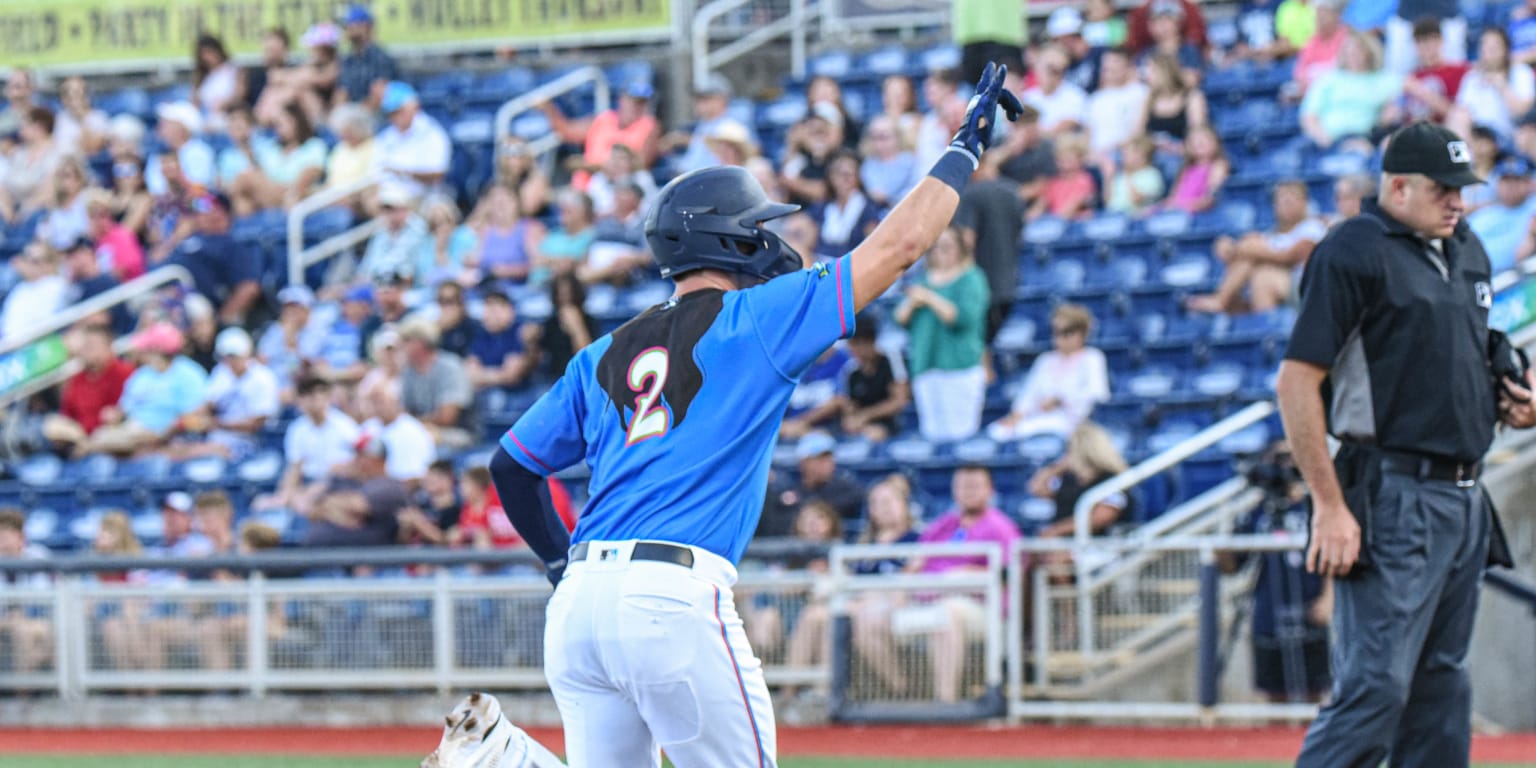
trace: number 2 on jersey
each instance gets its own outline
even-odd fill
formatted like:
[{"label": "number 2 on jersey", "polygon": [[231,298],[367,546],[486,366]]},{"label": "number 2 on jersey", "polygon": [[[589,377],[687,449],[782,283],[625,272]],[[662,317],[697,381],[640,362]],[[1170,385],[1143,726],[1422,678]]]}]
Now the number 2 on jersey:
[{"label": "number 2 on jersey", "polygon": [[627,430],[626,446],[630,446],[647,439],[664,435],[669,429],[669,414],[660,401],[669,371],[669,352],[663,347],[651,347],[638,354],[630,363],[627,376],[628,387],[636,393],[634,412]]}]

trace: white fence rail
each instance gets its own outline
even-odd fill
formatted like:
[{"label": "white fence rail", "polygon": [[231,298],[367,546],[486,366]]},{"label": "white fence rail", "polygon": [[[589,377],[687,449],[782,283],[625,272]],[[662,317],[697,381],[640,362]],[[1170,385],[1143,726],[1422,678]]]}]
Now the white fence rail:
[{"label": "white fence rail", "polygon": [[[806,70],[809,23],[820,15],[820,4],[813,5],[804,0],[778,0],[766,3],[755,0],[716,0],[700,8],[690,27],[693,83],[701,83],[715,70],[785,36],[790,37],[791,73],[794,77],[803,77]],[[718,39],[729,40],[717,48],[712,48],[712,41]],[[718,25],[728,27],[729,33],[722,36],[717,29]]]}]

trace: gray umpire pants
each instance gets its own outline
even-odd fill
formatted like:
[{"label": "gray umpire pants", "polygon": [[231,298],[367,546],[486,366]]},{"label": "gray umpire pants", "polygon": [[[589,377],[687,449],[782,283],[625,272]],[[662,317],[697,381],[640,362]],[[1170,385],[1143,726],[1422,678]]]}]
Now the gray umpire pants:
[{"label": "gray umpire pants", "polygon": [[1454,481],[1427,480],[1386,472],[1362,530],[1362,550],[1373,562],[1335,583],[1333,664],[1335,677],[1331,699],[1309,729],[1296,766],[1307,768],[1374,768],[1390,757],[1390,767],[1459,768],[1469,764],[1471,691],[1464,663],[1473,626],[1490,533],[1490,508],[1480,484],[1460,488]]}]

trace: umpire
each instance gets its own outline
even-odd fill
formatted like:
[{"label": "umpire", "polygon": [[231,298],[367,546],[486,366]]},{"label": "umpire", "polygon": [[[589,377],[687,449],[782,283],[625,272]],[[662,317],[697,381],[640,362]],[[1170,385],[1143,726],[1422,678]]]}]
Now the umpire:
[{"label": "umpire", "polygon": [[[1307,569],[1336,579],[1333,695],[1307,733],[1297,765],[1337,768],[1380,765],[1450,768],[1469,765],[1471,693],[1464,666],[1484,563],[1508,564],[1507,546],[1479,477],[1497,423],[1523,428],[1536,425],[1530,377],[1501,334],[1487,328],[1492,298],[1490,262],[1479,240],[1464,223],[1460,187],[1477,183],[1468,144],[1449,131],[1421,121],[1393,133],[1383,154],[1379,197],[1333,230],[1315,249],[1302,280],[1300,313],[1280,369],[1277,390],[1286,434],[1313,501]],[[1326,434],[1341,441],[1337,455],[1330,461]]]}]

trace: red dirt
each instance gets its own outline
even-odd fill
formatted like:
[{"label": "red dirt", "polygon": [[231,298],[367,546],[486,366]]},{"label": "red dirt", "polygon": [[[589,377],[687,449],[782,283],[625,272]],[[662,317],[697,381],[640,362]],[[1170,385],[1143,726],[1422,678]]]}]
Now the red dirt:
[{"label": "red dirt", "polygon": [[[1299,729],[1273,728],[1161,729],[1036,726],[1008,727],[928,726],[857,726],[778,729],[779,753],[800,756],[882,756],[920,758],[1194,759],[1285,760],[1294,757],[1304,732]],[[418,755],[427,753],[437,742],[437,731],[418,728],[364,728],[352,729],[304,728],[242,729],[84,730],[0,729],[0,754],[33,753],[116,754],[125,752],[166,754],[193,753],[324,755],[347,754]],[[1478,736],[1474,741],[1473,756],[1476,761],[1503,762],[1530,761],[1536,754],[1536,733],[1504,736]],[[559,730],[535,728],[530,733],[558,752],[564,743]]]}]

